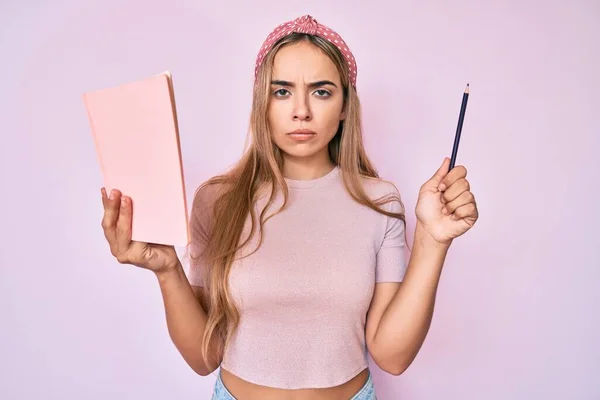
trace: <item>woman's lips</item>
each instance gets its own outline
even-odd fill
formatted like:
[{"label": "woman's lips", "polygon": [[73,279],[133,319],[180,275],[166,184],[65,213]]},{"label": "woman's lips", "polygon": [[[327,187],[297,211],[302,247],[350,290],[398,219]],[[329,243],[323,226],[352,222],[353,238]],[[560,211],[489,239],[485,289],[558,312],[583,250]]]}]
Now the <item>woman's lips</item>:
[{"label": "woman's lips", "polygon": [[287,134],[288,136],[294,140],[300,141],[304,141],[309,140],[315,136],[317,134],[313,131],[305,129],[299,129],[301,130],[296,130]]}]

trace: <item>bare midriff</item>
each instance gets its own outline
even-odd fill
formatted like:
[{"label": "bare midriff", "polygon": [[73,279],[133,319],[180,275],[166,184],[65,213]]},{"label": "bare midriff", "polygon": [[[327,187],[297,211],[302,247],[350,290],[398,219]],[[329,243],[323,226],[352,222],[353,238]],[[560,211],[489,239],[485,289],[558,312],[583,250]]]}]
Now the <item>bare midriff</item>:
[{"label": "bare midriff", "polygon": [[340,385],[328,388],[308,389],[281,389],[258,385],[244,380],[238,377],[225,369],[221,368],[221,378],[228,391],[238,400],[334,400],[351,399],[365,384],[369,375],[369,370],[365,369],[348,381]]}]

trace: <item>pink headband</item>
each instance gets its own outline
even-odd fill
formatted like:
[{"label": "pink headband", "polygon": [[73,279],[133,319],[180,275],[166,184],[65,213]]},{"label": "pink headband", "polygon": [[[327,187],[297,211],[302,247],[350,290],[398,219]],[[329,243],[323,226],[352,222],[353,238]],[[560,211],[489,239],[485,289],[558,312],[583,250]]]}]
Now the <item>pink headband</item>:
[{"label": "pink headband", "polygon": [[271,32],[263,44],[257,57],[255,69],[255,80],[259,69],[265,57],[275,43],[281,38],[294,32],[299,33],[305,33],[323,38],[336,46],[340,50],[348,65],[351,84],[356,88],[356,81],[357,71],[356,62],[354,57],[344,40],[334,31],[327,27],[318,23],[311,15],[305,15],[292,21],[289,21],[281,24]]}]

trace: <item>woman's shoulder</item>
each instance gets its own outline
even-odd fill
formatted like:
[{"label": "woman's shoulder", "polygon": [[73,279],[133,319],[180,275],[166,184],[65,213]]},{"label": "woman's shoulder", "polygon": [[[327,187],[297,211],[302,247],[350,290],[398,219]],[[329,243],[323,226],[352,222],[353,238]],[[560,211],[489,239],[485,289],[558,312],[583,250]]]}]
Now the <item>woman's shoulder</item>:
[{"label": "woman's shoulder", "polygon": [[226,192],[227,189],[231,187],[232,183],[231,179],[222,175],[215,176],[201,183],[197,188],[194,195],[193,203],[194,207],[203,207],[212,204],[221,195]]},{"label": "woman's shoulder", "polygon": [[363,187],[367,195],[373,202],[387,211],[404,214],[404,205],[399,191],[395,183],[391,180],[380,177],[363,177]]},{"label": "woman's shoulder", "polygon": [[368,194],[372,197],[379,197],[392,195],[393,196],[400,196],[400,193],[395,183],[391,180],[386,179],[381,177],[374,177],[362,176],[362,181],[363,187]]}]

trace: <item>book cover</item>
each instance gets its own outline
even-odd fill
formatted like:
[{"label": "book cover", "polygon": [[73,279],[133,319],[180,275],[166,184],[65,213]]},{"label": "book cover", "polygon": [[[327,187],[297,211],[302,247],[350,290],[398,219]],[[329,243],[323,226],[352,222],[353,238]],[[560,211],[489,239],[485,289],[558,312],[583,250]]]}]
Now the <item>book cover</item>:
[{"label": "book cover", "polygon": [[165,245],[186,246],[189,241],[189,225],[181,150],[174,93],[171,75],[168,71],[145,79],[95,91],[84,93],[83,98],[87,112],[98,159],[107,193],[116,188],[133,201],[132,240]]}]

